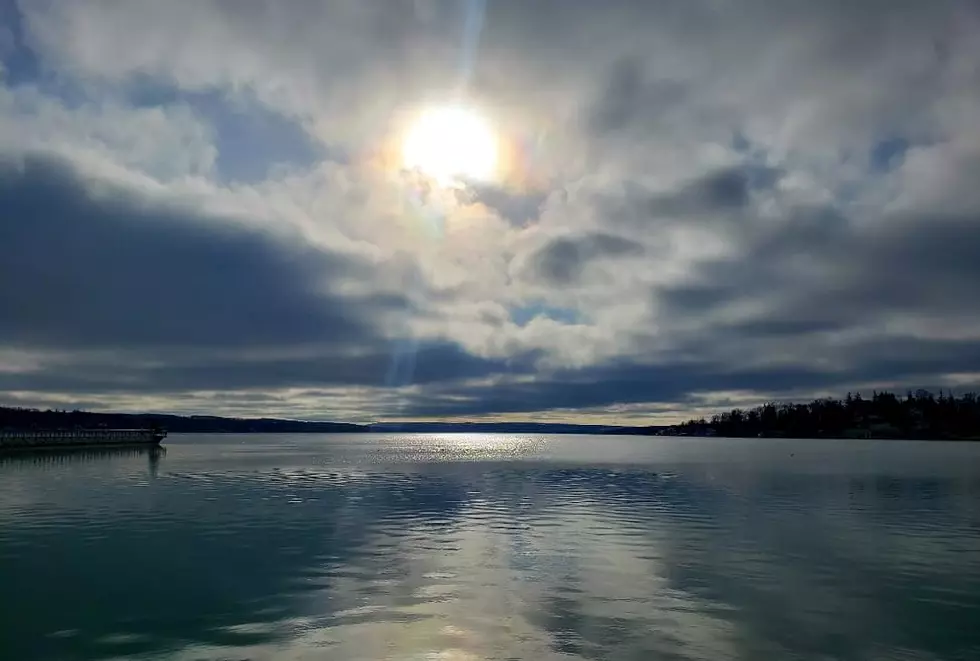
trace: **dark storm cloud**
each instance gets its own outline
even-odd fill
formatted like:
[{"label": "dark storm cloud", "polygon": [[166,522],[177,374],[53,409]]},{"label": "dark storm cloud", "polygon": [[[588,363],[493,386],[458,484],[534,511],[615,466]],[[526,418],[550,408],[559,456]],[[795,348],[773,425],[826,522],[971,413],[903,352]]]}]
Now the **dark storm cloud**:
[{"label": "dark storm cloud", "polygon": [[[312,342],[344,343],[373,334],[369,323],[355,310],[325,292],[332,278],[367,273],[364,264],[220,219],[197,218],[187,209],[157,205],[112,187],[88,184],[67,166],[49,159],[28,158],[19,163],[5,162],[0,171],[0,206],[5,214],[0,233],[4,256],[0,263],[0,338],[7,343],[38,347],[249,346]],[[400,303],[380,297],[367,304],[380,307]]]},{"label": "dark storm cloud", "polygon": [[[735,391],[756,392],[761,399],[780,393],[822,390],[845,391],[854,389],[855,384],[884,381],[915,388],[935,385],[935,375],[951,371],[980,372],[980,341],[954,341],[924,340],[907,337],[891,338],[884,350],[876,339],[854,345],[849,353],[849,366],[843,370],[826,369],[806,364],[739,367],[724,362],[666,360],[657,364],[628,362],[541,374],[536,381],[505,385],[454,386],[450,391],[438,385],[412,398],[403,415],[430,416],[476,416],[503,412],[524,413],[555,409],[597,408],[625,404],[640,404],[652,402],[685,404],[692,402],[692,393]],[[963,388],[978,387],[980,383],[964,384]]]},{"label": "dark storm cloud", "polygon": [[532,254],[529,261],[532,270],[537,276],[554,285],[565,285],[574,283],[591,263],[599,260],[616,257],[637,256],[644,254],[644,246],[634,241],[610,234],[597,232],[573,237],[561,237],[553,239]]},{"label": "dark storm cloud", "polygon": [[729,257],[703,262],[693,273],[690,283],[657,289],[655,298],[667,314],[709,318],[714,311],[747,302],[763,302],[755,316],[728,328],[722,323],[715,329],[723,341],[723,332],[782,334],[848,328],[863,322],[873,322],[884,314],[902,313],[926,319],[975,310],[975,293],[980,284],[980,216],[942,215],[889,217],[871,226],[860,226],[832,209],[801,210],[775,227],[744,234]]},{"label": "dark storm cloud", "polygon": [[433,384],[442,381],[483,377],[495,373],[527,373],[532,365],[527,359],[489,360],[470,355],[457,346],[446,343],[423,344],[409,349],[380,343],[375,347],[366,349],[363,355],[350,356],[318,355],[298,358],[286,357],[250,358],[246,356],[210,356],[206,353],[194,354],[190,357],[173,356],[163,364],[151,365],[106,361],[93,364],[67,361],[44,370],[26,374],[0,374],[0,390],[54,391],[76,395],[91,393],[154,394],[180,392],[186,390],[225,390],[344,387],[392,387]]}]

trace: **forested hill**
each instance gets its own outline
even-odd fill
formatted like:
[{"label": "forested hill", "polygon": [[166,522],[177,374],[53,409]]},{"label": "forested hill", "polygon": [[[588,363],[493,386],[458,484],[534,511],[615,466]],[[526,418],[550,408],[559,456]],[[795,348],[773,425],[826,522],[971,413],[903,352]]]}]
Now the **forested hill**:
[{"label": "forested hill", "polygon": [[346,423],[301,421],[265,418],[257,419],[244,419],[209,416],[183,416],[160,414],[140,414],[98,413],[79,411],[40,410],[23,408],[0,408],[0,428],[29,429],[111,428],[143,428],[158,427],[174,433],[350,433],[371,431],[368,426]]},{"label": "forested hill", "polygon": [[980,439],[980,401],[974,392],[957,397],[941,392],[938,397],[928,391],[920,390],[900,397],[888,392],[875,392],[869,400],[849,393],[845,399],[819,399],[807,404],[783,403],[769,403],[748,410],[736,409],[713,416],[710,420],[693,420],[664,430],[665,435],[713,435],[731,437],[859,438],[948,439]]}]

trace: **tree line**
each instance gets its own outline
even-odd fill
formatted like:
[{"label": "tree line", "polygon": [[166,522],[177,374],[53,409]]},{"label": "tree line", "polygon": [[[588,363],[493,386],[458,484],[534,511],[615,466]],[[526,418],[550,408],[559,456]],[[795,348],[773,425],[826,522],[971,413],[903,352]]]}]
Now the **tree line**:
[{"label": "tree line", "polygon": [[664,433],[676,435],[713,435],[729,437],[867,438],[942,439],[980,439],[980,401],[975,393],[967,393],[957,397],[941,390],[938,396],[924,389],[901,397],[889,392],[874,392],[871,398],[865,398],[859,393],[849,394],[843,399],[817,399],[807,404],[770,402],[747,410],[737,408],[715,415],[709,420],[702,418],[668,428]]},{"label": "tree line", "polygon": [[54,409],[42,410],[30,408],[0,407],[0,429],[35,430],[159,428],[178,433],[348,433],[369,431],[366,426],[343,423],[288,420],[264,418],[258,419],[228,418],[215,416],[182,416],[162,414],[142,414],[102,413],[74,410],[70,411]]}]

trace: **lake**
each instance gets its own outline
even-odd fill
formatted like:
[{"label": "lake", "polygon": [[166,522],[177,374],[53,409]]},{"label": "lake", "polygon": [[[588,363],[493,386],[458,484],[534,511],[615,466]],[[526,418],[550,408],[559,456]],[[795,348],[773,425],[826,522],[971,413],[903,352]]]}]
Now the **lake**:
[{"label": "lake", "polygon": [[141,451],[0,457],[0,659],[359,660],[555,660],[980,659],[980,443],[498,435],[392,435],[313,436],[171,436],[164,455]]}]

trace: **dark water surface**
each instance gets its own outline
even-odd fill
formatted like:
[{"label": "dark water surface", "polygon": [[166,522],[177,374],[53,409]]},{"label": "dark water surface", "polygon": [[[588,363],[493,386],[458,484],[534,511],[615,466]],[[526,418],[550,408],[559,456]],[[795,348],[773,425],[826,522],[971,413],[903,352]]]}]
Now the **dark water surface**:
[{"label": "dark water surface", "polygon": [[267,660],[688,659],[980,659],[980,444],[464,435],[185,437],[171,438],[164,457],[141,452],[0,458],[0,659],[179,659]]}]

